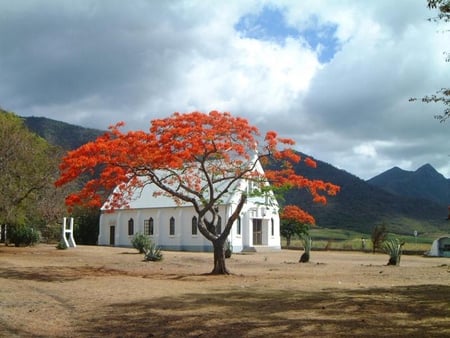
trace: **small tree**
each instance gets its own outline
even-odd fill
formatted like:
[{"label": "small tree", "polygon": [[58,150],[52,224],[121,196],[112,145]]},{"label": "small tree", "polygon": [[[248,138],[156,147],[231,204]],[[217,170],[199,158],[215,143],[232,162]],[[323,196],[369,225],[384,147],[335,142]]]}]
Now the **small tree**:
[{"label": "small tree", "polygon": [[286,244],[288,248],[291,242],[291,238],[294,236],[302,237],[302,235],[307,234],[310,226],[315,224],[315,220],[314,217],[305,211],[298,207],[293,205],[285,206],[280,215],[281,220],[280,233],[282,236],[286,238]]},{"label": "small tree", "polygon": [[39,223],[36,215],[41,214],[39,205],[50,199],[55,189],[53,183],[58,173],[57,167],[60,157],[60,150],[50,145],[43,139],[28,130],[19,116],[5,111],[0,108],[0,175],[1,179],[0,190],[0,224],[19,225]]},{"label": "small tree", "polygon": [[[120,128],[123,123],[110,127],[110,131],[97,139],[69,153],[60,164],[61,175],[56,184],[60,186],[71,182],[81,175],[99,173],[96,177],[84,184],[81,190],[68,196],[65,201],[70,208],[76,205],[87,205],[99,208],[109,194],[109,198],[104,207],[111,210],[122,207],[126,207],[133,193],[149,184],[153,184],[159,188],[162,195],[169,196],[176,202],[192,205],[197,215],[198,221],[197,225],[201,234],[212,243],[214,251],[214,263],[213,274],[228,274],[225,262],[225,243],[233,226],[246,202],[249,192],[239,188],[242,181],[251,182],[259,188],[251,192],[269,196],[268,185],[269,180],[275,186],[287,186],[307,189],[311,194],[315,202],[326,203],[326,195],[335,195],[340,188],[336,185],[318,180],[310,180],[294,172],[293,163],[297,163],[302,159],[291,148],[292,140],[278,137],[275,132],[267,132],[263,142],[259,142],[259,131],[245,119],[231,116],[231,114],[213,111],[208,114],[197,112],[184,114],[176,113],[169,118],[152,120],[149,132],[139,131],[121,132]],[[219,220],[218,207],[231,194],[239,195],[238,202],[219,234],[216,230]],[[259,164],[272,158],[282,162],[284,169],[276,171],[267,171],[263,174],[256,170]],[[305,163],[311,166],[317,165],[313,160],[306,158]]]},{"label": "small tree", "polygon": [[376,225],[373,230],[371,235],[372,247],[372,252],[375,253],[377,249],[380,249],[382,244],[386,239],[387,235],[388,234],[386,225],[384,223],[380,225]]}]

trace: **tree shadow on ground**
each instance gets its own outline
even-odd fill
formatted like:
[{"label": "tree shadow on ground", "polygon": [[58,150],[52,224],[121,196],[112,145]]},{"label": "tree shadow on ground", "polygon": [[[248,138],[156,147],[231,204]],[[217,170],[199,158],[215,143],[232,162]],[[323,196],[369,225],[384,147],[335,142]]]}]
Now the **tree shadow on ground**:
[{"label": "tree shadow on ground", "polygon": [[245,289],[204,294],[200,293],[188,294],[181,297],[161,297],[157,299],[139,302],[114,304],[100,309],[93,314],[87,322],[80,323],[77,335],[85,336],[138,337],[206,337],[325,336],[418,336],[435,337],[450,336],[450,286],[436,285],[415,285],[387,288],[369,288],[353,290],[343,289],[331,289],[314,292],[303,292],[284,290]]},{"label": "tree shadow on ground", "polygon": [[31,280],[45,282],[64,282],[80,280],[87,277],[119,275],[127,275],[121,270],[102,267],[90,267],[92,266],[79,267],[43,266],[45,267],[8,268],[0,268],[0,279]]}]

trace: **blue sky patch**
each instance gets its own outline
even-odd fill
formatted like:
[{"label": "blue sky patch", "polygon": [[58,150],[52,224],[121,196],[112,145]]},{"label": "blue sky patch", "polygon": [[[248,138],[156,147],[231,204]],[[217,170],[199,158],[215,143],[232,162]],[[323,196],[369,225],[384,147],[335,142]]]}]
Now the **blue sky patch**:
[{"label": "blue sky patch", "polygon": [[283,46],[287,37],[298,38],[302,37],[310,46],[314,51],[320,45],[322,46],[319,55],[319,62],[324,63],[329,62],[338,50],[339,46],[337,40],[334,35],[338,26],[332,24],[324,25],[320,25],[316,17],[311,18],[312,25],[305,30],[301,31],[287,24],[282,10],[277,8],[269,7],[264,7],[260,13],[256,14],[249,14],[241,17],[239,21],[234,27],[243,37],[275,42]]},{"label": "blue sky patch", "polygon": [[275,41],[280,44],[283,44],[287,36],[298,37],[299,33],[296,29],[288,26],[285,22],[284,15],[281,10],[268,7],[264,7],[261,13],[257,14],[250,14],[243,16],[235,26],[235,29],[245,37],[261,40]]},{"label": "blue sky patch", "polygon": [[324,25],[319,23],[316,17],[313,17],[311,21],[313,24],[308,28],[301,32],[301,36],[306,40],[313,49],[316,49],[321,44],[321,50],[319,54],[319,62],[324,63],[329,62],[334,56],[339,49],[339,44],[337,38],[335,37],[335,33],[337,29],[337,25],[329,23]]}]

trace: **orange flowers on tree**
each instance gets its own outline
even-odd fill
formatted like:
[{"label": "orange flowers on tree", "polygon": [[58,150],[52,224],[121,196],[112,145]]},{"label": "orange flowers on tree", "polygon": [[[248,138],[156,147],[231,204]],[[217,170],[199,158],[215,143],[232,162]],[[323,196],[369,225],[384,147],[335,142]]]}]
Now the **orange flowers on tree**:
[{"label": "orange flowers on tree", "polygon": [[[194,207],[198,217],[198,228],[202,235],[213,243],[214,250],[214,274],[224,274],[229,273],[225,265],[224,244],[247,199],[247,191],[236,191],[235,187],[242,179],[260,183],[269,181],[277,187],[287,186],[307,189],[312,195],[314,201],[326,203],[326,195],[334,195],[340,187],[317,180],[310,180],[294,172],[292,164],[302,160],[290,147],[294,141],[278,137],[275,132],[268,132],[263,142],[260,142],[258,129],[243,118],[233,116],[226,112],[211,111],[210,113],[194,112],[184,114],[176,113],[167,118],[152,120],[149,132],[139,131],[121,132],[122,123],[111,127],[109,131],[96,140],[68,153],[60,165],[61,174],[56,183],[59,187],[87,174],[92,177],[80,190],[67,197],[66,204],[70,207],[80,205],[100,207],[106,200],[105,208],[112,210],[126,206],[134,192],[148,184],[155,184],[166,195],[178,202],[189,203]],[[219,235],[215,232],[218,216],[216,208],[224,197],[233,192],[241,194],[238,203]],[[283,163],[283,170],[268,170],[262,175],[255,172],[257,162],[273,158]],[[313,166],[316,162],[307,158],[306,163]]]},{"label": "orange flowers on tree", "polygon": [[311,225],[315,225],[315,220],[313,216],[308,213],[297,206],[293,205],[288,205],[283,208],[280,214],[281,222],[280,232],[282,236],[286,237],[287,243],[285,244],[289,247],[290,246],[291,238],[296,235],[300,237],[303,235],[308,233],[309,227]]}]

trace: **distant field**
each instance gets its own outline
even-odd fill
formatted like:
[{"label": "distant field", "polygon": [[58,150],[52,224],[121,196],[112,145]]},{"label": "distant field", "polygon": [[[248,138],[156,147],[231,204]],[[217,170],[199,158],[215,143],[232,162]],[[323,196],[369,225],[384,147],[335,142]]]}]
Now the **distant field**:
[{"label": "distant field", "polygon": [[[320,228],[318,229],[311,229],[310,232],[313,241],[312,245],[312,249],[347,250],[362,250],[362,238],[365,238],[365,250],[372,250],[371,234],[357,232],[355,231],[339,229],[328,229]],[[396,237],[405,242],[404,249],[406,251],[422,251],[424,252],[429,250],[433,241],[442,234],[419,234],[417,237],[405,235],[389,234],[389,237]],[[291,240],[291,247],[297,248],[303,246],[299,239],[295,238]],[[282,237],[282,246],[286,248],[286,239]]]}]

